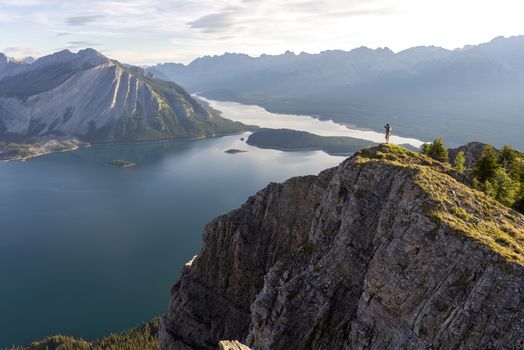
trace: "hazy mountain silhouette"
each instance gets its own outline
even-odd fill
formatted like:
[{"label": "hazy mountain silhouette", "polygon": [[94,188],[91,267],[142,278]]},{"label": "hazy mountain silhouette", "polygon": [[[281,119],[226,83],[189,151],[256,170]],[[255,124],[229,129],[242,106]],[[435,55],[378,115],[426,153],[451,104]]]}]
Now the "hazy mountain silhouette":
[{"label": "hazy mountain silhouette", "polygon": [[225,54],[221,56],[208,56],[197,59],[188,65],[167,63],[148,68],[157,76],[173,80],[190,90],[210,98],[260,104],[270,110],[287,113],[310,114],[377,130],[387,121],[395,125],[395,131],[403,135],[425,139],[443,137],[453,145],[472,140],[479,140],[497,145],[510,143],[519,148],[524,149],[524,139],[521,134],[524,129],[524,36],[507,38],[500,37],[484,44],[451,50],[435,47],[415,47],[396,53],[386,48],[380,49],[358,48],[351,51],[326,51],[319,54],[294,54],[290,52],[275,56],[263,55],[256,58],[241,54]]}]

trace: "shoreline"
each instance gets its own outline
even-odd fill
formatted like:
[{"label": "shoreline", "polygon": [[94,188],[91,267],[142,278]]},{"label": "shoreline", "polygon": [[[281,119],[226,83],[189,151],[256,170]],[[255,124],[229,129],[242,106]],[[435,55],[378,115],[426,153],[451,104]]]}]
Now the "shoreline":
[{"label": "shoreline", "polygon": [[[50,154],[55,153],[62,153],[75,151],[83,147],[91,147],[91,144],[86,142],[74,139],[72,140],[48,140],[40,144],[39,143],[29,144],[18,144],[14,142],[10,142],[10,144],[19,145],[19,147],[23,147],[23,146],[40,148],[42,151],[37,151],[29,155],[23,156],[16,156],[11,158],[1,159],[1,161],[5,163],[10,162],[19,161],[23,162],[31,159]],[[53,143],[49,146],[48,143]]]},{"label": "shoreline", "polygon": [[323,152],[331,156],[342,157],[346,158],[350,156],[356,152],[350,153],[352,154],[340,153],[331,153],[324,150],[320,148],[304,147],[306,148],[292,148],[274,147],[270,147],[260,146],[248,143],[248,145],[262,149],[275,150],[285,152],[291,152],[312,151],[316,151]]}]

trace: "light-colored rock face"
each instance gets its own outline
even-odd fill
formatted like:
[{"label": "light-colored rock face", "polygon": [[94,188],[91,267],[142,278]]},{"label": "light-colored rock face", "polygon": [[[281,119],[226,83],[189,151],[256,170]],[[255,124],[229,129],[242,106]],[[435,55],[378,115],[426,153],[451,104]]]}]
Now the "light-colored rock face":
[{"label": "light-colored rock face", "polygon": [[241,343],[237,341],[220,341],[219,344],[219,349],[222,350],[250,350],[250,348]]},{"label": "light-colored rock face", "polygon": [[[14,97],[0,98],[4,110],[9,110],[4,119],[4,124],[10,132],[21,134],[32,134],[43,135],[50,132],[63,132],[69,134],[86,134],[89,130],[90,125],[94,125],[98,129],[115,122],[123,116],[132,116],[140,106],[147,114],[153,114],[159,110],[159,104],[148,87],[135,77],[130,75],[119,66],[109,61],[107,63],[76,73],[63,83],[51,90],[23,99]],[[31,130],[35,126],[34,121],[43,126],[40,130]]]},{"label": "light-colored rock face", "polygon": [[177,84],[160,81],[141,69],[127,67],[104,56],[92,49],[86,49],[75,54],[67,50],[43,57],[30,64],[15,62],[0,55],[0,133],[24,136],[77,136],[92,141],[110,142],[115,141],[138,141],[180,138],[200,137],[214,134],[216,118],[203,108]]},{"label": "light-colored rock face", "polygon": [[[387,147],[383,145],[376,154],[380,159],[369,158],[363,153],[319,175],[291,179],[283,184],[272,184],[252,197],[239,209],[216,219],[207,226],[204,233],[204,248],[192,264],[185,267],[181,278],[172,290],[173,296],[169,309],[162,322],[160,339],[163,349],[215,349],[220,339],[236,339],[255,349],[512,349],[524,340],[524,275],[522,241],[524,237],[524,217],[459,183],[446,173],[451,171],[423,157],[404,160],[388,160]],[[510,239],[521,240],[509,253],[496,244],[489,243],[493,233],[477,236],[477,230],[465,230],[489,223],[497,227],[505,227]],[[459,218],[457,205],[464,210]],[[487,213],[478,208],[490,208]]]}]

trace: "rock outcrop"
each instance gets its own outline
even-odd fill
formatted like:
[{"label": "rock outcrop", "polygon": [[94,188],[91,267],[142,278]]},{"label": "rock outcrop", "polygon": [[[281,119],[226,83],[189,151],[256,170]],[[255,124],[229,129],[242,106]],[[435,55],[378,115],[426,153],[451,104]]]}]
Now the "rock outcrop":
[{"label": "rock outcrop", "polygon": [[240,208],[211,222],[204,231],[204,246],[200,254],[185,266],[181,278],[173,288],[169,310],[162,320],[159,338],[163,349],[216,349],[221,339],[236,339],[254,349],[512,349],[524,343],[524,217],[460,182],[461,177],[448,166],[396,146],[382,146],[360,151],[337,167],[323,171],[320,175],[293,178],[282,184],[273,183],[252,197]]},{"label": "rock outcrop", "polygon": [[465,159],[465,166],[468,168],[473,168],[482,155],[484,147],[488,145],[483,143],[477,142],[471,142],[467,144],[456,148],[449,149],[449,159],[452,164],[455,164],[456,157],[459,152],[463,152]]},{"label": "rock outcrop", "polygon": [[222,350],[250,350],[250,348],[241,343],[237,341],[220,341],[219,344],[219,349]]}]

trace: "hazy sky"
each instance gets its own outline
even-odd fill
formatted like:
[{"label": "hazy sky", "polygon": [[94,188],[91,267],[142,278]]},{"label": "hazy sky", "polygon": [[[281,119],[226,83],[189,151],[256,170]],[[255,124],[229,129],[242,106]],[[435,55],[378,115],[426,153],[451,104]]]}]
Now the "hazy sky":
[{"label": "hazy sky", "polygon": [[329,49],[351,49],[359,46],[388,47],[395,51],[418,45],[435,45],[452,48],[489,41],[493,37],[524,34],[524,0],[283,0],[128,0],[124,1],[80,0],[0,0],[0,51],[15,57],[31,55],[38,56],[66,48],[76,50],[86,47],[92,47],[113,58],[132,64],[152,64],[160,62],[189,62],[196,57],[231,52],[241,52],[257,56],[263,53],[276,54],[289,50],[298,53],[302,51],[314,53]]}]

